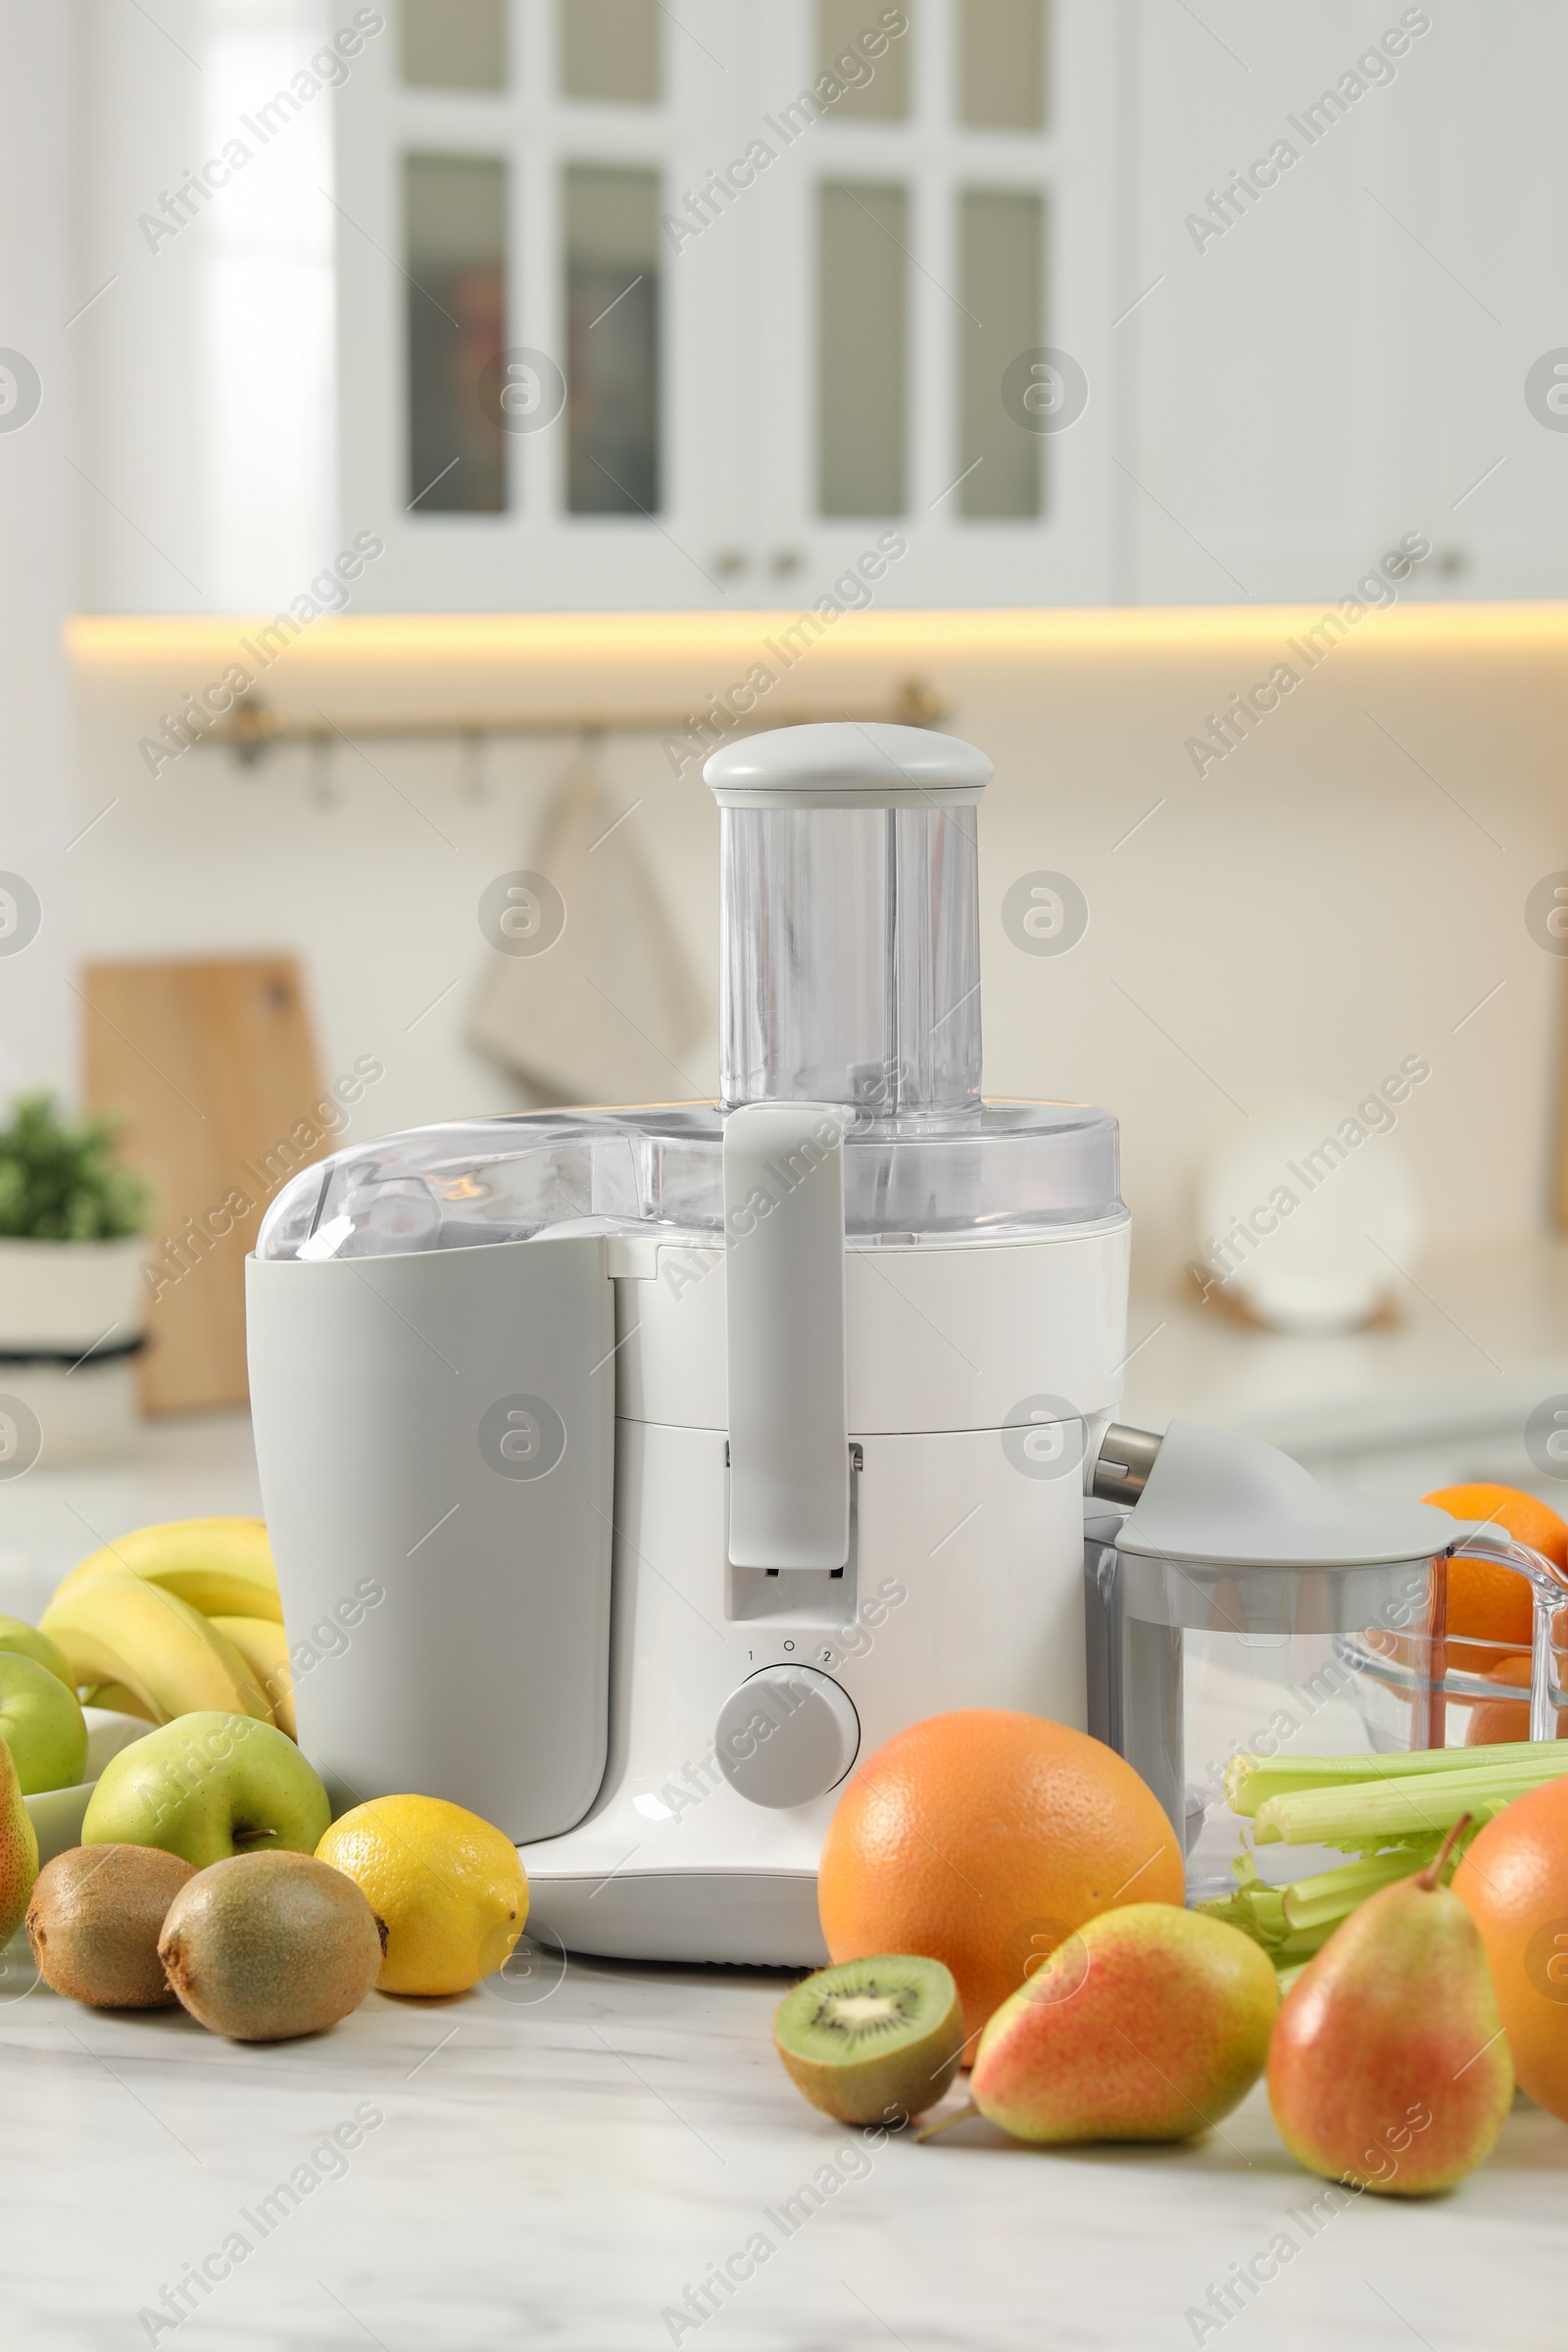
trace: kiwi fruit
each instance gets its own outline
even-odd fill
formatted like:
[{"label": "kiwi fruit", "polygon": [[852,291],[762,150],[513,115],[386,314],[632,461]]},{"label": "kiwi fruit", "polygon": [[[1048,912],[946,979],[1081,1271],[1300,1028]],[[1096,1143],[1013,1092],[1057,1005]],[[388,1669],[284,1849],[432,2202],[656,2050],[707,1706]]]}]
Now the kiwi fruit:
[{"label": "kiwi fruit", "polygon": [[896,2126],[935,2105],[948,2090],[957,2070],[963,2043],[961,2005],[953,1974],[938,1960],[905,1955],[881,1955],[838,1963],[807,1978],[787,1994],[774,2016],[774,2037],[781,2059],[797,2085],[813,2105],[847,2124]]},{"label": "kiwi fruit", "polygon": [[354,1879],[311,1855],[276,1849],[224,1858],[194,1874],[177,1893],[163,1924],[158,1952],[178,2001],[207,2029],[241,2042],[272,2041],[321,2032],[354,2010],[371,1987],[381,1968],[388,1933]]},{"label": "kiwi fruit", "polygon": [[140,2009],[176,2005],[158,1953],[159,1935],[172,1901],[195,1873],[186,1860],[157,1848],[118,1843],[68,1849],[48,1862],[38,1876],[25,1917],[26,1932],[36,1966],[50,1988],[91,2007]]}]

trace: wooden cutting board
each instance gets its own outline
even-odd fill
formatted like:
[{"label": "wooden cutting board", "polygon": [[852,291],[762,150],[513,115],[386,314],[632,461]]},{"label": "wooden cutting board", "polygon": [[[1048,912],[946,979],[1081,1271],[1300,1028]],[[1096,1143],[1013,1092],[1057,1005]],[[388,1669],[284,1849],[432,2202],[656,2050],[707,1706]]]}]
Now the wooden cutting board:
[{"label": "wooden cutting board", "polygon": [[276,956],[220,960],[89,965],[83,979],[87,1099],[94,1109],[115,1112],[124,1120],[123,1153],[154,1186],[154,1202],[146,1254],[150,1344],[141,1360],[143,1406],[152,1413],[242,1405],[247,1399],[243,1267],[267,1203],[294,1169],[325,1154],[333,1141],[312,1112],[322,1092],[297,963],[291,956]]}]

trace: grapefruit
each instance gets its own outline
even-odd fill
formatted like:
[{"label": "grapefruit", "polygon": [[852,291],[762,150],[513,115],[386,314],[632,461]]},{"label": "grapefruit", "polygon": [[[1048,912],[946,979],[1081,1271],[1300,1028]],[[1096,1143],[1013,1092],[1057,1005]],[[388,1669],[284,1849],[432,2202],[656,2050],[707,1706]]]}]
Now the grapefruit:
[{"label": "grapefruit", "polygon": [[1455,1870],[1451,1887],[1471,1912],[1485,1946],[1518,2082],[1532,2099],[1560,2119],[1568,2122],[1568,1779],[1567,1775],[1529,1791],[1510,1802],[1475,1838]]},{"label": "grapefruit", "polygon": [[962,1999],[968,2063],[974,2039],[995,2010],[1084,1922],[1121,1904],[1185,1902],[1184,1861],[1170,1824],[1151,1789],[1111,1748],[1079,1732],[1023,1712],[971,1708],[929,1718],[893,1737],[850,1780],[829,1829],[818,1872],[818,1904],[823,1934],[834,1963],[902,1951],[941,1960],[953,1974]]},{"label": "grapefruit", "polygon": [[[1486,1673],[1506,1661],[1511,1650],[1529,1649],[1532,1630],[1531,1592],[1528,1581],[1510,1568],[1460,1553],[1448,1565],[1448,1636],[1479,1643],[1504,1643],[1510,1646],[1477,1648],[1450,1661],[1469,1672]],[[1500,1531],[1544,1553],[1560,1571],[1568,1572],[1568,1524],[1544,1502],[1523,1491],[1479,1481],[1435,1491],[1422,1498],[1462,1520],[1490,1521]]]}]

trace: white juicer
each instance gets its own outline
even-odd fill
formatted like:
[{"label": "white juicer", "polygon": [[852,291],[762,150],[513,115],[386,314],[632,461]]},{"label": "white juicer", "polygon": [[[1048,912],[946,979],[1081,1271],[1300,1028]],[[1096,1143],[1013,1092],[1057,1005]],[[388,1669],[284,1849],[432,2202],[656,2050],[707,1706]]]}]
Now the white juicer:
[{"label": "white juicer", "polygon": [[531,1888],[530,1929],[579,1950],[642,1959],[819,1964],[814,1870],[838,1788],[858,1760],[923,1716],[975,1705],[1024,1709],[1085,1727],[1083,1458],[1119,1398],[1129,1252],[1113,1118],[1085,1106],[981,1102],[976,809],[991,762],[967,744],[915,728],[830,724],[783,729],[727,746],[706,764],[722,822],[722,1095],[718,1104],[539,1113],[429,1128],[347,1150],[298,1175],[271,1206],[247,1272],[251,1384],[262,1483],[293,1654],[300,1739],[340,1803],[409,1789],[453,1799],[500,1825],[521,1847]]}]

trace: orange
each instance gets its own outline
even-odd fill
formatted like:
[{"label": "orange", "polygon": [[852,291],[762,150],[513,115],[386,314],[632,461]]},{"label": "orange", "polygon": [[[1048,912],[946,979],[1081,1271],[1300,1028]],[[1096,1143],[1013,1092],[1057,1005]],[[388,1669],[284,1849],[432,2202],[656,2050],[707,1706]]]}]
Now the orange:
[{"label": "orange", "polygon": [[1076,1928],[1116,1905],[1154,1901],[1181,1905],[1185,1897],[1183,1861],[1172,1828],[1151,1789],[1113,1750],[1082,1733],[1022,1712],[973,1708],[935,1716],[905,1730],[879,1748],[849,1782],[829,1829],[818,1869],[818,1904],[824,1936],[834,1963],[898,1951],[941,1960],[958,1984],[969,2045],[995,2010]]},{"label": "orange", "polygon": [[[1476,1745],[1527,1740],[1529,1737],[1529,1709],[1527,1701],[1497,1699],[1472,1703],[1465,1744]],[[1486,1679],[1499,1686],[1529,1692],[1532,1660],[1528,1654],[1514,1654],[1486,1669]],[[1568,1717],[1558,1709],[1556,1737],[1563,1737],[1568,1727]],[[1559,1655],[1555,1669],[1560,1679],[1562,1663]]]},{"label": "orange", "polygon": [[[1459,1555],[1448,1565],[1448,1635],[1476,1642],[1530,1647],[1532,1627],[1531,1593],[1527,1581],[1516,1572],[1494,1562]],[[1559,1569],[1568,1572],[1568,1525],[1544,1503],[1525,1492],[1490,1483],[1472,1483],[1436,1491],[1422,1498],[1463,1520],[1490,1520],[1498,1530],[1545,1554]],[[1466,1671],[1485,1673],[1506,1661],[1508,1650],[1490,1647],[1456,1655],[1449,1663]]]},{"label": "orange", "polygon": [[1469,1909],[1484,1942],[1517,2078],[1528,2096],[1562,2120],[1568,2121],[1568,1776],[1541,1786],[1508,1803],[1476,1837],[1453,1873],[1452,1887]]}]

